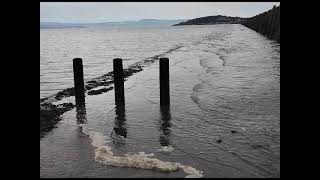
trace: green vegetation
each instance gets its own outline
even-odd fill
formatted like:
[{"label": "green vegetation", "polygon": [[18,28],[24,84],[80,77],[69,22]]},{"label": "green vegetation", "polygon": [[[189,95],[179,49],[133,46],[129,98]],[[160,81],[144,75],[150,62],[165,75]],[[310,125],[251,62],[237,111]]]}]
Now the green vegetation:
[{"label": "green vegetation", "polygon": [[178,23],[180,24],[176,24],[173,26],[188,25],[204,25],[221,24],[241,24],[246,18],[235,17],[231,17],[227,16],[218,15],[216,16],[209,16],[192,19],[184,22]]}]

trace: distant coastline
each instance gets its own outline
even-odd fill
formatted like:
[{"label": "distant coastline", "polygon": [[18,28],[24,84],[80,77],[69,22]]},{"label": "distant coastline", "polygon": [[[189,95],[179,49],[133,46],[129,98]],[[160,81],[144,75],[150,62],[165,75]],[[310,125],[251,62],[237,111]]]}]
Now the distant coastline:
[{"label": "distant coastline", "polygon": [[218,15],[216,16],[209,16],[192,19],[187,21],[172,25],[174,26],[189,25],[206,25],[223,24],[240,24],[246,20],[247,18],[236,17],[226,16]]},{"label": "distant coastline", "polygon": [[138,21],[130,21],[110,22],[90,23],[67,23],[47,22],[40,22],[40,29],[50,29],[69,28],[80,28],[99,27],[151,27],[170,26],[187,20],[185,19],[168,20],[162,19],[142,19]]},{"label": "distant coastline", "polygon": [[76,28],[87,28],[89,27],[79,26],[74,26],[70,27],[40,27],[40,29],[63,29]]}]

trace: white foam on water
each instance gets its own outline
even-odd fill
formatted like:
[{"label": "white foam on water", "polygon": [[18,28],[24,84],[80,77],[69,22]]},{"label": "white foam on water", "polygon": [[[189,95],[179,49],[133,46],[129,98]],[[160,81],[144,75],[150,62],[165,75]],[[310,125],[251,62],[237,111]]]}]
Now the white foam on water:
[{"label": "white foam on water", "polygon": [[53,102],[52,103],[53,105],[57,105],[65,103],[71,103],[75,102],[75,97],[73,96],[68,96],[70,97],[65,97],[60,100],[56,100]]},{"label": "white foam on water", "polygon": [[173,147],[169,145],[170,146],[163,146],[159,149],[156,149],[159,151],[169,153],[173,151],[175,149]]},{"label": "white foam on water", "polygon": [[177,171],[179,168],[177,164],[169,162],[165,162],[160,160],[156,158],[152,158],[144,155],[138,154],[128,155],[128,154],[124,156],[117,156],[111,155],[110,151],[102,147],[100,147],[96,150],[95,159],[96,161],[104,164],[109,165],[120,167],[128,167],[146,169],[155,170],[163,172],[168,172]]},{"label": "white foam on water", "polygon": [[[188,174],[185,178],[199,178],[203,176],[201,171],[197,170],[190,166],[183,165],[179,163],[175,163],[166,161],[162,161],[154,157],[154,153],[147,154],[143,152],[139,152],[138,154],[134,154],[128,153],[123,156],[115,156],[110,146],[105,145],[109,142],[106,137],[103,133],[93,131],[89,131],[84,124],[81,124],[82,129],[83,133],[88,134],[92,141],[92,146],[96,147],[95,152],[95,161],[104,164],[112,166],[123,167],[137,168],[144,169],[154,170],[162,172],[172,172],[177,171],[181,169]],[[167,146],[165,150],[171,150],[172,147]]]},{"label": "white foam on water", "polygon": [[202,175],[203,172],[194,168],[190,166],[182,165],[178,163],[180,169],[181,168],[185,173],[190,174],[185,177],[186,178],[200,178],[204,175]]}]

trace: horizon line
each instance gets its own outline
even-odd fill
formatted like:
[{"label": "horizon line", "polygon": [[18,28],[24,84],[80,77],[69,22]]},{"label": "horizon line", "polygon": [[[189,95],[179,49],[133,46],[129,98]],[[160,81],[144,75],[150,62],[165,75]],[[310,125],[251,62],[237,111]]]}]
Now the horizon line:
[{"label": "horizon line", "polygon": [[134,20],[128,20],[112,21],[107,21],[91,22],[74,22],[76,21],[70,22],[66,22],[50,21],[42,21],[40,20],[41,23],[71,23],[86,24],[104,23],[108,23],[121,22],[132,22],[144,20],[190,20],[188,19],[164,19],[148,18],[142,18],[144,19]]},{"label": "horizon line", "polygon": [[132,22],[144,20],[188,20],[200,18],[211,16],[218,16],[235,17],[243,18],[247,18],[249,17],[232,16],[224,15],[218,14],[220,15],[211,15],[199,17],[193,18],[187,18],[183,19],[185,18],[171,19],[165,19],[149,18],[144,18],[137,20],[128,20],[112,21],[107,21],[91,22],[74,22],[76,21],[70,22],[66,22],[50,21],[41,21],[40,19],[40,23],[66,23],[83,24],[92,24],[103,23],[107,23],[124,22]]}]

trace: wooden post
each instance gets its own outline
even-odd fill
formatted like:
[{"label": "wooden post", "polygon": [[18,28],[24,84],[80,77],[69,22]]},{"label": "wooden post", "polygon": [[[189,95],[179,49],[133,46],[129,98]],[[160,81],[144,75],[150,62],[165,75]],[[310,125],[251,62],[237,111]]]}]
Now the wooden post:
[{"label": "wooden post", "polygon": [[83,105],[77,105],[76,108],[76,114],[77,124],[86,124],[87,122],[86,113],[86,109],[85,104],[81,104]]},{"label": "wooden post", "polygon": [[160,105],[162,106],[166,105],[170,105],[170,98],[169,81],[169,59],[167,58],[160,58],[159,62],[160,68],[159,72],[160,74]]},{"label": "wooden post", "polygon": [[166,146],[170,145],[170,135],[171,129],[170,131],[171,125],[171,119],[170,106],[160,106],[160,116],[161,118],[159,122],[160,126],[159,128],[160,130],[160,134],[159,141],[161,145],[162,146]]},{"label": "wooden post", "polygon": [[274,29],[275,15],[276,6],[273,6],[273,9],[271,11],[271,17],[268,33],[268,37],[271,38],[272,38],[273,32],[274,30],[272,29]]},{"label": "wooden post", "polygon": [[274,36],[273,36],[276,41],[280,43],[280,8],[279,6],[276,12],[276,18],[277,16],[275,23],[275,29]]},{"label": "wooden post", "polygon": [[118,135],[123,136],[125,138],[127,138],[127,132],[126,123],[125,106],[123,105],[116,105],[115,110],[116,115],[115,118],[114,124],[115,124],[114,128],[114,132]]},{"label": "wooden post", "polygon": [[113,60],[113,64],[114,80],[114,85],[115,97],[115,101],[116,105],[123,105],[125,104],[124,87],[124,75],[123,70],[122,59],[121,58],[117,58]]},{"label": "wooden post", "polygon": [[76,104],[77,106],[82,105],[85,103],[84,84],[83,71],[83,66],[82,59],[80,58],[75,58],[73,59],[73,63],[74,81],[74,86],[75,98]]},{"label": "wooden post", "polygon": [[272,18],[272,11],[268,11],[267,16],[266,25],[265,36],[269,37],[270,26]]}]

